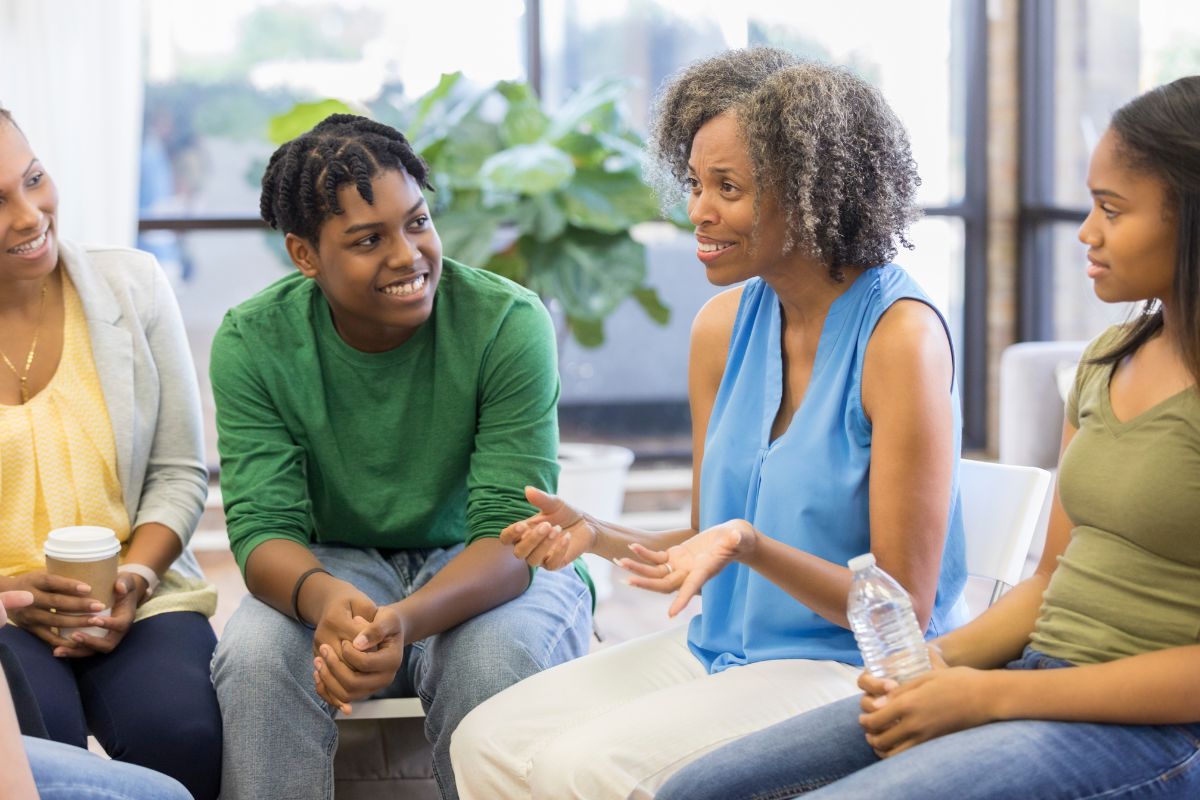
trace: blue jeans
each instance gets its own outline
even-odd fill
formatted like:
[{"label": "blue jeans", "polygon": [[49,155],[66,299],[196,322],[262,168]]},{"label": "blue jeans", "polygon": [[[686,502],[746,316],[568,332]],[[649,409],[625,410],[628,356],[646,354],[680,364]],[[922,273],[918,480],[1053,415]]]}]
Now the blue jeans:
[{"label": "blue jeans", "polygon": [[192,795],[179,782],[160,773],[134,765],[105,759],[84,749],[39,738],[23,737],[24,746],[41,800],[192,800]]},{"label": "blue jeans", "polygon": [[[927,741],[892,758],[880,760],[868,746],[858,722],[860,695],[806,713],[735,741],[680,770],[656,795],[657,800],[774,800],[811,792],[806,798],[886,798],[890,800],[928,800],[939,797],[973,800],[1025,797],[1043,800],[1098,798],[1200,798],[1200,724],[1142,726],[1023,720],[991,723]],[[1027,649],[1022,658],[1007,665],[1011,670],[1069,667],[1069,663]]]},{"label": "blue jeans", "polygon": [[[213,661],[213,676],[223,714],[225,743],[222,782],[222,800],[256,800],[274,798],[325,800],[333,795],[332,759],[338,738],[331,708],[317,696],[312,677],[312,631],[248,595],[227,624]],[[591,627],[591,599],[589,590],[572,568],[554,572],[538,570],[530,587],[518,597],[445,632],[411,644],[394,684],[380,695],[419,696],[426,711],[425,732],[433,747],[434,771],[443,798],[457,798],[449,752],[451,736],[461,719],[479,703],[530,675],[586,653]],[[349,581],[379,605],[396,602],[420,588],[463,548],[381,552],[377,549],[314,545],[312,551],[334,576]]]},{"label": "blue jeans", "polygon": [[221,758],[221,717],[208,669],[217,640],[208,619],[197,612],[170,612],[149,617],[134,624],[113,652],[80,659],[55,658],[50,647],[31,633],[11,625],[0,626],[0,640],[16,654],[52,740],[84,749],[89,730],[114,760],[135,764],[169,775],[184,784],[196,800],[214,800],[218,796]]}]

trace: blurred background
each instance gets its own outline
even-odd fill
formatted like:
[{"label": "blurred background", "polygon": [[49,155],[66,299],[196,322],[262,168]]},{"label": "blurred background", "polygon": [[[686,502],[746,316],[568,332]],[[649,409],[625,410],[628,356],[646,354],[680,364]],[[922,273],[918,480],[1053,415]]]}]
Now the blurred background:
[{"label": "blurred background", "polygon": [[[975,451],[994,450],[995,354],[1015,340],[1089,338],[1127,310],[1102,307],[1090,292],[1075,231],[1088,202],[1084,179],[1088,155],[1114,107],[1155,84],[1200,71],[1200,5],[1191,0],[969,0],[807,2],[672,0],[496,0],[401,4],[379,0],[108,0],[0,0],[0,48],[8,65],[0,74],[0,100],[13,111],[62,187],[64,235],[77,239],[132,244],[155,253],[175,284],[205,387],[208,343],[225,310],[284,274],[278,243],[257,220],[258,178],[271,150],[268,122],[301,102],[332,98],[392,122],[438,85],[443,73],[462,72],[464,86],[520,81],[536,92],[548,114],[597,79],[622,79],[617,103],[630,126],[643,134],[651,99],[665,77],[695,59],[732,47],[765,43],[849,67],[881,88],[909,129],[923,184],[919,198],[926,215],[910,232],[915,248],[898,256],[947,314],[954,332],[966,413],[966,444]],[[625,442],[644,460],[687,458],[688,434],[685,377],[689,320],[714,290],[703,280],[684,229],[650,222],[633,233],[647,254],[644,282],[670,314],[663,326],[627,297],[604,320],[604,345],[584,348],[573,336],[562,336],[563,437]]]}]

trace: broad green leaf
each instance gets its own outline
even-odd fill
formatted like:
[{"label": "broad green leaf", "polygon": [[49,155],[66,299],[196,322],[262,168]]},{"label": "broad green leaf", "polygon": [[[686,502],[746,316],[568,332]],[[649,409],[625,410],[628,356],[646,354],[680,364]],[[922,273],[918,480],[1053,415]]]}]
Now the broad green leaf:
[{"label": "broad green leaf", "polygon": [[606,160],[612,155],[603,145],[595,135],[578,132],[572,132],[556,140],[555,145],[572,157],[577,169],[602,169]]},{"label": "broad green leaf", "polygon": [[614,117],[615,104],[624,98],[628,88],[628,82],[624,80],[602,79],[583,86],[565,102],[552,117],[550,126],[545,135],[548,140],[555,141],[584,126],[597,126],[600,121]]},{"label": "broad green leaf", "polygon": [[[493,151],[500,147],[496,125],[480,118],[480,107],[493,95],[493,87],[476,87],[461,79],[461,75],[455,73],[456,77],[449,83],[444,96],[440,95],[428,108],[424,115],[419,114],[414,120],[416,127],[409,137],[419,152],[440,139],[449,139],[453,145],[475,138],[465,130],[465,126],[473,124],[481,129],[488,129],[497,143],[492,147]],[[441,87],[440,83],[430,94],[437,93]]]},{"label": "broad green leaf", "polygon": [[480,266],[485,264],[493,257],[493,243],[498,224],[497,220],[485,212],[476,211],[456,213],[447,212],[438,217],[434,222],[442,242],[442,248],[444,255],[471,266]]},{"label": "broad green leaf", "polygon": [[519,248],[514,246],[492,256],[491,260],[486,263],[486,268],[490,271],[500,275],[522,285],[527,285],[529,269],[529,264]]},{"label": "broad green leaf", "polygon": [[521,81],[502,80],[495,84],[495,90],[511,104],[527,103],[538,104],[538,99],[532,88],[528,83]]},{"label": "broad green leaf", "polygon": [[[619,168],[629,168],[639,173],[644,152],[644,143],[635,134],[619,135],[603,131],[597,131],[594,135],[607,152],[609,161],[620,160]],[[613,169],[613,164],[608,164],[609,170]]]},{"label": "broad green leaf", "polygon": [[500,125],[501,136],[507,146],[533,143],[538,141],[549,125],[549,117],[541,108],[537,96],[528,84],[515,81],[501,81],[496,84],[495,91],[507,101],[507,109]]},{"label": "broad green leaf", "polygon": [[575,173],[575,168],[570,158],[560,150],[546,143],[537,143],[517,146],[493,154],[483,164],[480,171],[482,180],[493,189],[535,195],[554,191],[566,185]]},{"label": "broad green leaf", "polygon": [[588,348],[596,348],[602,345],[605,339],[604,329],[602,320],[581,319],[567,315],[567,324],[572,334],[581,345]]},{"label": "broad green leaf", "polygon": [[666,325],[670,319],[670,309],[663,303],[655,288],[644,286],[634,291],[633,297],[651,319],[660,325]]},{"label": "broad green leaf", "polygon": [[541,138],[549,125],[549,117],[535,104],[511,104],[501,123],[500,130],[503,141],[509,146],[535,143]]},{"label": "broad green leaf", "polygon": [[567,227],[567,221],[560,193],[536,195],[527,201],[527,205],[535,211],[529,230],[536,239],[543,242],[551,241],[561,235]]},{"label": "broad green leaf", "polygon": [[309,131],[319,123],[332,114],[343,113],[351,114],[356,113],[349,105],[339,100],[327,99],[319,101],[297,104],[287,112],[274,116],[269,120],[267,135],[269,140],[276,145],[281,145]]},{"label": "broad green leaf", "polygon": [[496,127],[473,116],[460,121],[454,134],[448,137],[440,151],[436,163],[437,167],[448,175],[453,185],[467,188],[482,189],[480,173],[487,161],[504,148]]},{"label": "broad green leaf", "polygon": [[566,314],[584,319],[603,319],[644,283],[645,275],[645,252],[642,246],[624,234],[610,235],[569,227],[563,235],[549,242],[539,242],[529,237],[522,237],[519,244],[530,265],[530,287],[543,296],[557,298]]},{"label": "broad green leaf", "polygon": [[519,198],[510,208],[508,218],[512,220],[523,235],[528,235],[540,241],[549,241],[561,235],[566,228],[567,224],[560,193],[548,193]]},{"label": "broad green leaf", "polygon": [[658,204],[653,192],[632,172],[605,172],[594,170],[580,170],[564,191],[564,205],[568,221],[573,225],[611,233],[623,232],[636,223],[659,218]]},{"label": "broad green leaf", "polygon": [[442,110],[446,101],[450,96],[454,88],[463,77],[462,72],[442,73],[437,85],[431,90],[417,100],[415,104],[416,112],[410,124],[407,133],[414,141],[422,135],[426,121],[435,110]]}]

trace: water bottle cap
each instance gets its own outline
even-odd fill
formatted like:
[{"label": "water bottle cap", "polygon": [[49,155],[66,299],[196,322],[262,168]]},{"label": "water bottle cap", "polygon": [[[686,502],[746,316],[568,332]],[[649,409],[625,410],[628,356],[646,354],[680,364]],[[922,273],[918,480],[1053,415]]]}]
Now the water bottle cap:
[{"label": "water bottle cap", "polygon": [[875,565],[876,561],[873,553],[869,552],[855,557],[849,560],[848,565],[852,571],[857,572],[867,569]]}]

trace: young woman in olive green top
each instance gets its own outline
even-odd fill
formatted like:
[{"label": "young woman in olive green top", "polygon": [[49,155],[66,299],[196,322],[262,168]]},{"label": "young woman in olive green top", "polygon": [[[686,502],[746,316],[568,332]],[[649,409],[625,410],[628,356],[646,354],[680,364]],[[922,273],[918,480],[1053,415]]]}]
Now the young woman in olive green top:
[{"label": "young woman in olive green top", "polygon": [[1096,294],[1106,302],[1144,301],[1146,307],[1131,323],[1105,331],[1087,350],[1067,406],[1058,487],[1045,551],[1036,572],[973,622],[939,639],[938,668],[901,686],[863,674],[858,683],[866,695],[833,704],[743,738],[678,772],[657,794],[657,800],[793,796],[816,789],[814,797],[960,798],[1200,798],[1200,500],[1200,130],[1200,75],[1155,89],[1119,109],[1093,154],[1088,179],[1094,206],[1079,232]]}]

